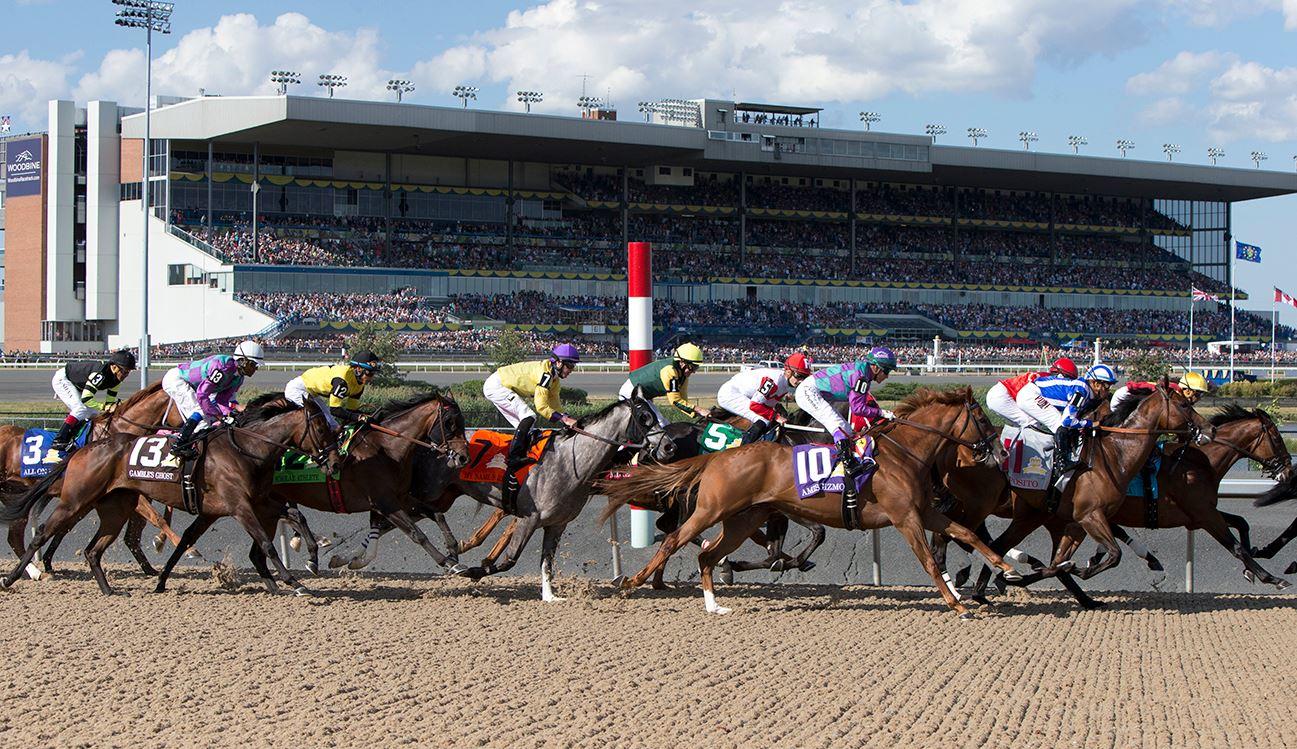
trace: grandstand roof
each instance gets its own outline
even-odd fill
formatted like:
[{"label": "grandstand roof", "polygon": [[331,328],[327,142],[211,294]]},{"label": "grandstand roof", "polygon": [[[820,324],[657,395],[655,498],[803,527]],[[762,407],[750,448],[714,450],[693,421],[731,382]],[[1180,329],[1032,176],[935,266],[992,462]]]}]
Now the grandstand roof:
[{"label": "grandstand roof", "polygon": [[[611,166],[686,165],[700,170],[907,182],[974,187],[1176,199],[1239,201],[1297,192],[1297,173],[1079,155],[936,145],[926,136],[887,133],[720,123],[712,114],[721,107],[735,108],[734,102],[702,101],[705,128],[473,109],[296,96],[198,97],[153,110],[153,138],[242,143],[260,142],[264,146],[370,151]],[[907,147],[905,159],[834,155],[815,152],[816,140]],[[123,119],[123,137],[143,137],[143,115]],[[782,142],[803,137],[810,143],[808,149],[767,147],[776,138]]]}]

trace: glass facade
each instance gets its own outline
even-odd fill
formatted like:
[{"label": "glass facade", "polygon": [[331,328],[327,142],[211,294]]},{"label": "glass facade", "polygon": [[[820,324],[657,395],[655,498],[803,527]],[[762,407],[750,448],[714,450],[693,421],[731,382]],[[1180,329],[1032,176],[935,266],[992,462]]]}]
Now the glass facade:
[{"label": "glass facade", "polygon": [[1230,203],[1221,201],[1153,200],[1154,209],[1177,223],[1190,229],[1189,236],[1154,235],[1155,244],[1190,262],[1194,270],[1223,283],[1229,283],[1229,259],[1227,242],[1230,224]]}]

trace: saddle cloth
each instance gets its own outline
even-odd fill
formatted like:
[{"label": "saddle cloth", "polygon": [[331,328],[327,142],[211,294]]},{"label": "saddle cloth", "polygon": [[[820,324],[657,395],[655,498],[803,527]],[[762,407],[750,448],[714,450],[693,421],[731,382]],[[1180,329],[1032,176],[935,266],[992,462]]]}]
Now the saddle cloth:
[{"label": "saddle cloth", "polygon": [[[276,467],[273,479],[273,485],[317,484],[326,482],[326,475],[309,456],[298,451],[289,449],[285,451]],[[349,450],[350,443],[358,428],[358,425],[348,424],[342,427],[342,434],[338,451],[340,456],[346,456]]]},{"label": "saddle cloth", "polygon": [[1033,429],[1024,429],[1011,425],[1006,425],[1002,431],[1001,437],[1008,454],[1002,469],[1008,474],[1009,482],[1013,487],[1021,489],[1043,491],[1049,488],[1052,474],[1054,443],[1053,435]]},{"label": "saddle cloth", "polygon": [[[794,446],[792,456],[795,483],[799,499],[805,499],[825,493],[842,493],[845,487],[844,468],[836,459],[836,446],[827,444],[807,444]],[[855,442],[855,453],[858,458],[872,458],[875,446],[872,437],[865,436]],[[862,491],[874,473],[877,466],[872,464],[857,477],[857,492]]]},{"label": "saddle cloth", "polygon": [[[460,469],[459,478],[463,481],[499,485],[504,479],[508,450],[513,438],[513,434],[484,430],[477,430],[468,444],[470,461],[468,465]],[[527,456],[538,464],[545,451],[549,446],[553,430],[544,430],[541,437],[532,445]],[[525,467],[517,472],[517,477],[520,483],[524,483],[534,463]]]},{"label": "saddle cloth", "polygon": [[[1162,463],[1165,441],[1161,440],[1152,452],[1148,460],[1141,470],[1134,475],[1127,488],[1127,496],[1156,500],[1159,496],[1158,475]],[[1146,493],[1145,478],[1146,474],[1149,478],[1148,493]]]},{"label": "saddle cloth", "polygon": [[711,422],[698,434],[699,454],[704,454],[723,451],[740,445],[743,437],[743,431],[727,423]]},{"label": "saddle cloth", "polygon": [[165,433],[138,437],[132,443],[128,453],[127,476],[132,479],[149,481],[178,482],[181,474],[180,458],[171,454],[171,447],[175,438],[171,433]]},{"label": "saddle cloth", "polygon": [[[33,428],[24,431],[20,453],[20,466],[19,477],[24,478],[42,478],[48,475],[55,465],[43,463],[44,458],[57,434],[53,431]],[[90,429],[90,423],[88,422],[82,426],[75,439],[75,446],[79,448],[85,445]]]}]

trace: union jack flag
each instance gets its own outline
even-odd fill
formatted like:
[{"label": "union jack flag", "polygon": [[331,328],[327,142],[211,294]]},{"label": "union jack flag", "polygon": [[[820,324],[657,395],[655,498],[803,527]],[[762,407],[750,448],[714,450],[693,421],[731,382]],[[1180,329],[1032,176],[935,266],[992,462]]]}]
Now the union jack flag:
[{"label": "union jack flag", "polygon": [[10,132],[11,128],[11,121],[10,116],[6,115],[0,117],[0,131],[5,133]]},{"label": "union jack flag", "polygon": [[1219,302],[1221,301],[1219,296],[1199,289],[1195,287],[1191,287],[1193,301],[1206,301]]}]

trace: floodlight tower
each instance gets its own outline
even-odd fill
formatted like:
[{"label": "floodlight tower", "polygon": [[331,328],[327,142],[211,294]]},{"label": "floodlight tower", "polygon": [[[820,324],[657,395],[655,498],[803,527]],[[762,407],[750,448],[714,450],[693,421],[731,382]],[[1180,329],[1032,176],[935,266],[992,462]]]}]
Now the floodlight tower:
[{"label": "floodlight tower", "polygon": [[1133,140],[1125,139],[1118,139],[1116,142],[1116,148],[1120,151],[1122,158],[1126,157],[1128,151],[1135,149],[1135,143]]},{"label": "floodlight tower", "polygon": [[583,111],[583,116],[587,118],[590,116],[590,111],[604,107],[603,100],[598,97],[586,96],[582,96],[577,99],[578,108]]},{"label": "floodlight tower", "polygon": [[881,116],[879,113],[872,111],[863,111],[859,113],[859,120],[864,124],[866,131],[871,131],[871,124],[875,124],[881,121]]},{"label": "floodlight tower", "polygon": [[138,360],[141,390],[148,386],[150,356],[148,331],[149,327],[149,249],[151,126],[151,33],[169,34],[171,30],[170,20],[174,7],[173,3],[154,0],[113,0],[113,4],[120,6],[116,13],[115,24],[128,28],[143,28],[146,32],[146,78],[145,129],[142,159],[143,164],[141,198],[143,218],[141,256],[141,325]]},{"label": "floodlight tower", "polygon": [[456,85],[452,92],[453,96],[461,100],[463,108],[467,108],[468,100],[477,100],[477,95],[479,88],[475,86],[463,85]]},{"label": "floodlight tower", "polygon": [[326,88],[328,91],[329,98],[333,98],[335,89],[345,87],[348,80],[346,76],[335,74],[320,74],[316,85]]},{"label": "floodlight tower", "polygon": [[281,96],[286,96],[288,84],[301,84],[300,73],[291,71],[281,70],[272,70],[270,74],[270,82],[277,84],[277,94]]},{"label": "floodlight tower", "polygon": [[1162,150],[1167,157],[1169,161],[1173,161],[1173,156],[1181,151],[1181,147],[1177,144],[1169,143],[1165,143]]},{"label": "floodlight tower", "polygon": [[1259,170],[1261,162],[1268,159],[1268,155],[1266,153],[1258,151],[1251,151],[1250,158]]},{"label": "floodlight tower", "polygon": [[1217,159],[1227,156],[1223,148],[1215,146],[1212,146],[1207,149],[1207,154],[1213,165],[1217,165]]},{"label": "floodlight tower", "polygon": [[935,144],[937,137],[947,133],[947,129],[943,124],[933,123],[927,123],[925,126],[925,133],[932,138]]},{"label": "floodlight tower", "polygon": [[1073,148],[1074,154],[1079,154],[1079,147],[1088,144],[1088,140],[1085,136],[1077,135],[1069,135],[1067,139],[1068,145]]},{"label": "floodlight tower", "polygon": [[1025,150],[1030,150],[1030,144],[1039,140],[1039,137],[1037,133],[1033,131],[1020,131],[1018,138],[1023,144]]},{"label": "floodlight tower", "polygon": [[526,113],[530,113],[532,104],[543,102],[543,93],[536,91],[516,91],[517,100],[524,104]]},{"label": "floodlight tower", "polygon": [[655,102],[645,101],[640,101],[638,104],[638,111],[643,114],[646,122],[651,122],[652,117],[658,110],[657,104]]},{"label": "floodlight tower", "polygon": [[403,99],[403,94],[415,91],[415,87],[410,80],[396,79],[392,79],[387,82],[386,89],[395,92],[397,103],[401,103]]},{"label": "floodlight tower", "polygon": [[978,146],[978,140],[988,138],[988,132],[985,128],[975,127],[969,127],[967,130],[967,135],[973,143],[974,147]]}]

